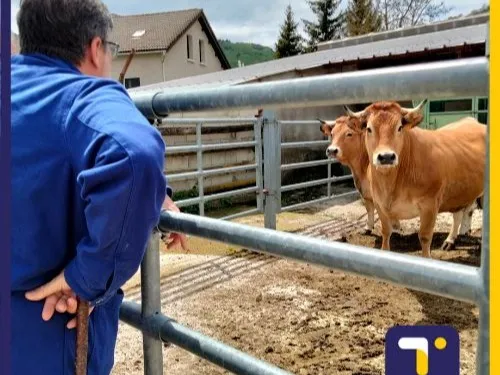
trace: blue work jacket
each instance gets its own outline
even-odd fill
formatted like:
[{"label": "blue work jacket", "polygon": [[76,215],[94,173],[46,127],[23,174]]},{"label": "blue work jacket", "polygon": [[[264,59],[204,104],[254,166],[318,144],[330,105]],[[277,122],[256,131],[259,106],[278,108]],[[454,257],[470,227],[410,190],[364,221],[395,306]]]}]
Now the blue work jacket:
[{"label": "blue work jacket", "polygon": [[165,144],[160,134],[135,107],[126,90],[117,81],[83,75],[75,66],[64,61],[37,54],[12,56],[11,182],[12,186],[11,211],[11,247],[12,375],[74,375],[76,329],[66,329],[66,324],[74,315],[56,313],[48,323],[41,319],[43,301],[33,302],[26,299],[24,293],[51,280],[64,269],[67,282],[77,294],[96,306],[89,319],[89,342],[88,375],[108,375],[113,365],[120,306],[124,295],[120,288],[138,269],[146,248],[148,237],[158,221],[162,204],[166,195],[171,193],[163,173]]}]

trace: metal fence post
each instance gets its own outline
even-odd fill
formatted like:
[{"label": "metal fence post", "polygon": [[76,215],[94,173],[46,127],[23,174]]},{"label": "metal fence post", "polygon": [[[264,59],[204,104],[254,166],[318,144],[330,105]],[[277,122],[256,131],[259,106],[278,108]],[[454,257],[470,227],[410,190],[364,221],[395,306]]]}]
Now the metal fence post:
[{"label": "metal fence post", "polygon": [[[487,115],[486,159],[485,172],[485,182],[483,215],[482,238],[481,260],[479,273],[483,291],[479,304],[479,323],[478,342],[476,358],[477,375],[488,375],[490,372],[490,286],[489,288],[490,279],[489,275],[490,269],[490,192],[490,126],[489,115],[491,107],[489,105]],[[489,28],[489,21],[487,22],[486,51],[486,55],[489,63]]]},{"label": "metal fence post", "polygon": [[204,209],[204,177],[202,174],[203,170],[203,166],[202,135],[202,123],[196,123],[196,138],[198,150],[197,151],[197,171],[199,172],[198,179],[198,194],[200,199],[199,204],[199,213],[201,216],[205,216]]},{"label": "metal fence post", "polygon": [[265,221],[265,228],[272,229],[276,229],[276,215],[280,212],[281,200],[281,131],[279,122],[277,121],[275,112],[269,111],[263,111],[263,126],[264,162],[264,188],[266,192],[265,197],[265,205],[264,209]]},{"label": "metal fence post", "polygon": [[264,209],[264,202],[263,163],[263,159],[262,152],[263,154],[262,133],[263,117],[260,117],[255,121],[254,126],[255,152],[256,174],[256,185],[258,189],[257,194],[257,209],[262,213]]},{"label": "metal fence post", "polygon": [[[329,199],[332,195],[332,191],[331,193],[332,187],[332,183],[331,179],[332,175],[332,165],[333,159],[329,158],[328,157],[327,172],[328,183],[327,186],[327,196]],[[331,135],[328,136],[328,137],[328,140],[330,144],[332,140]]]},{"label": "metal fence post", "polygon": [[[141,265],[141,294],[142,316],[144,319],[161,313],[160,275],[159,246],[159,232],[154,231],[150,237],[147,249]],[[161,375],[163,372],[163,345],[159,337],[153,337],[143,332],[144,375]]]}]

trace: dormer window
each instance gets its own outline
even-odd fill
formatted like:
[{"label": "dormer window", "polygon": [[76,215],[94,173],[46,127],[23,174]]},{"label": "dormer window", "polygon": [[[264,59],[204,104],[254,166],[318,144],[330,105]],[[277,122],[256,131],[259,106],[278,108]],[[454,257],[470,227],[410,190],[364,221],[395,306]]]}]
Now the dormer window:
[{"label": "dormer window", "polygon": [[132,34],[133,39],[134,38],[139,38],[145,34],[145,30],[138,30],[136,31]]}]

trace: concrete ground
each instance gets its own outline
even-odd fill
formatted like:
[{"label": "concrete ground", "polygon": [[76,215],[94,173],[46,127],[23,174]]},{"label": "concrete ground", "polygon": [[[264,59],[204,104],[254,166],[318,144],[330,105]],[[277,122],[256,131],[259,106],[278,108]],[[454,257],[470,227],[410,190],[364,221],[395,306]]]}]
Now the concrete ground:
[{"label": "concrete ground", "polygon": [[[473,373],[477,335],[478,313],[476,306],[422,293],[353,275],[255,253],[227,244],[190,237],[189,242],[191,253],[184,254],[178,250],[168,251],[162,246],[161,267],[162,312],[178,322],[296,374],[384,374],[384,336],[388,328],[397,324],[450,324],[459,330],[461,342],[461,373]],[[361,233],[366,220],[364,208],[359,201],[352,202],[345,201],[332,204],[321,204],[299,211],[279,214],[277,229],[337,241],[346,236],[348,242],[375,248],[380,247],[380,222],[376,223],[375,236]],[[451,224],[451,214],[439,214],[432,254],[434,258],[478,266],[479,262],[482,210],[477,210],[473,217],[473,236],[462,240],[455,250],[443,251],[439,249]],[[120,324],[113,374],[143,375],[142,341],[140,332],[121,322]],[[164,373],[169,375],[224,374],[229,373],[173,345],[165,345],[164,350]],[[393,250],[417,256],[421,255],[417,234],[418,220],[402,221],[404,232],[402,236],[394,236],[390,243]],[[140,272],[125,285],[126,298],[140,302]],[[263,227],[263,216],[257,215],[234,220],[249,225]]]}]

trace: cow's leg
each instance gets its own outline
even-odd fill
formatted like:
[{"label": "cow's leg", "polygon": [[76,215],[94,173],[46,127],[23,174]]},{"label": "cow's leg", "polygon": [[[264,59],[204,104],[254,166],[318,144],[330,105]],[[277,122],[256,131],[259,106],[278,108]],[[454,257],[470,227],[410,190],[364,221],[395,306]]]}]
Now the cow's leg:
[{"label": "cow's leg", "polygon": [[453,223],[452,228],[448,236],[443,244],[441,248],[444,250],[450,250],[454,249],[455,245],[455,242],[458,235],[459,229],[461,222],[463,223],[462,219],[466,210],[461,210],[454,213],[453,214]]},{"label": "cow's leg", "polygon": [[437,205],[433,203],[421,207],[420,212],[420,223],[419,238],[422,250],[423,256],[431,259],[430,248],[432,241],[435,224],[438,212]]},{"label": "cow's leg", "polygon": [[474,211],[477,207],[477,205],[475,201],[473,204],[465,209],[463,215],[461,222],[459,233],[461,235],[470,235],[471,229],[472,218]]},{"label": "cow's leg", "polygon": [[392,224],[391,220],[379,209],[377,209],[381,223],[382,229],[382,244],[381,249],[384,250],[390,250],[390,239],[393,231]]},{"label": "cow's leg", "polygon": [[402,234],[402,229],[401,224],[399,220],[392,220],[392,224],[393,232],[397,232],[398,234]]},{"label": "cow's leg", "polygon": [[373,232],[374,228],[374,211],[375,209],[373,201],[369,200],[364,200],[364,204],[367,211],[367,223],[365,227],[365,234],[369,235]]}]

